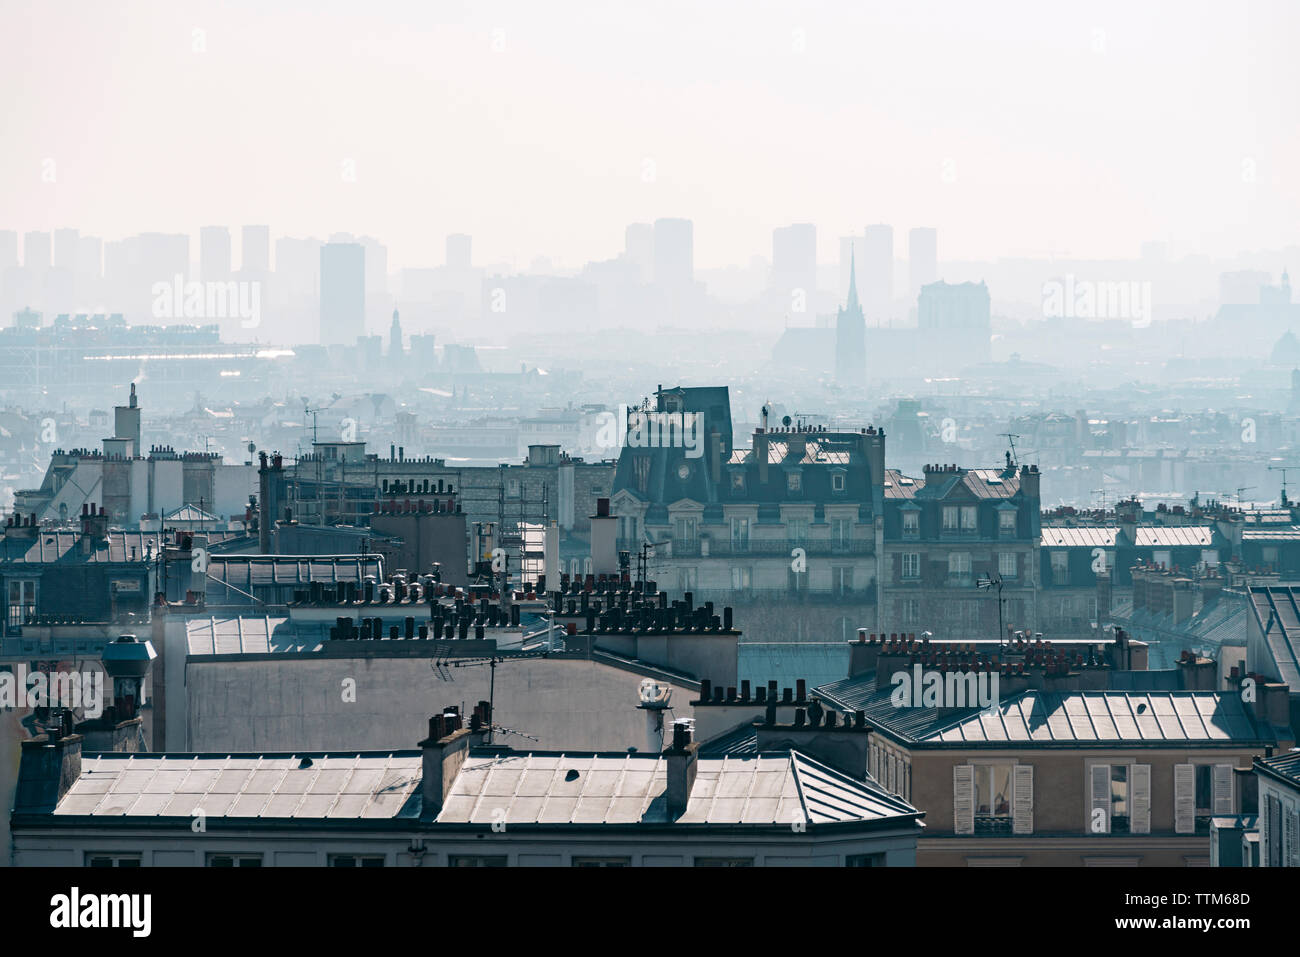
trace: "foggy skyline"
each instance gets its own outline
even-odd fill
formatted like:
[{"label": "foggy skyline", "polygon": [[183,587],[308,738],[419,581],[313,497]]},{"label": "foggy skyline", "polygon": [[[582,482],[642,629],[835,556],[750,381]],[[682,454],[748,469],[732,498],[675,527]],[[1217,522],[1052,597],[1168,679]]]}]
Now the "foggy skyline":
[{"label": "foggy skyline", "polygon": [[1294,245],[1300,195],[1293,171],[1300,167],[1300,70],[1287,48],[1300,14],[1287,3],[1098,5],[1087,11],[1043,10],[1028,4],[1002,4],[997,17],[957,4],[775,7],[669,5],[626,10],[583,5],[552,11],[526,5],[298,5],[183,3],[50,6],[4,3],[13,30],[0,40],[0,75],[13,92],[0,168],[0,227],[25,231],[71,227],[109,239],[146,231],[196,233],[205,224],[269,223],[274,235],[326,237],[340,230],[379,237],[390,247],[389,269],[440,263],[446,233],[473,234],[476,262],[526,265],[541,256],[566,269],[619,255],[626,224],[679,216],[695,221],[695,267],[706,270],[770,257],[773,227],[815,222],[820,263],[836,262],[839,238],[881,221],[895,226],[897,259],[907,258],[899,237],[915,226],[937,227],[944,261],[1008,257],[1137,258],[1142,241],[1163,240],[1177,252],[1221,256]]}]

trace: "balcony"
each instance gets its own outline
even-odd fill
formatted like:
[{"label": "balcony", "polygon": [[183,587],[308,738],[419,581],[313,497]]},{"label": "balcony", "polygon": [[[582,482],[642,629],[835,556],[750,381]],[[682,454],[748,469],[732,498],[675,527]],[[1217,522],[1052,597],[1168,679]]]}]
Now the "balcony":
[{"label": "balcony", "polygon": [[[709,556],[772,556],[789,557],[795,548],[802,548],[807,556],[849,556],[874,554],[874,540],[836,542],[824,540],[804,540],[792,539],[760,540],[751,538],[746,540],[710,539],[709,546]],[[673,556],[681,554],[674,543]],[[696,551],[692,554],[699,554],[698,543],[694,543]]]}]

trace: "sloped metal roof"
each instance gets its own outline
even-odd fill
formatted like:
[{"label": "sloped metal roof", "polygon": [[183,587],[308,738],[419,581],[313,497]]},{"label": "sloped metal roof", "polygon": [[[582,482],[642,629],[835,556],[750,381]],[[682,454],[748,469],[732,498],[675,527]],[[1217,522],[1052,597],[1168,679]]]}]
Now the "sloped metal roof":
[{"label": "sloped metal roof", "polygon": [[1160,548],[1194,546],[1207,547],[1214,544],[1214,530],[1212,526],[1139,526],[1136,530],[1136,539],[1135,543],[1137,547],[1156,547]]},{"label": "sloped metal roof", "polygon": [[1300,689],[1300,627],[1300,589],[1284,586],[1250,586],[1249,590],[1250,600],[1266,647],[1278,670],[1278,677],[1292,689]]},{"label": "sloped metal roof", "polygon": [[1119,530],[1118,526],[1106,527],[1084,526],[1044,526],[1041,531],[1040,542],[1041,547],[1046,548],[1078,547],[1083,548],[1114,548]]},{"label": "sloped metal roof", "polygon": [[109,531],[104,541],[92,542],[89,550],[83,552],[80,542],[84,536],[82,531],[60,530],[39,531],[33,538],[6,535],[0,538],[0,562],[39,564],[66,563],[107,563],[145,562],[147,550],[151,548],[155,553],[160,549],[161,537],[159,533],[131,531]]},{"label": "sloped metal roof", "polygon": [[1003,742],[1015,744],[1083,744],[1120,745],[1138,743],[1167,743],[1176,744],[1261,742],[1271,737],[1257,725],[1238,695],[1213,692],[1079,692],[1063,694],[1029,691],[1003,702],[997,709],[971,716],[935,735],[943,743],[974,742]]},{"label": "sloped metal roof", "polygon": [[304,586],[313,582],[336,583],[342,581],[361,582],[367,574],[382,577],[382,562],[379,556],[305,556],[213,555],[209,561],[208,576],[236,587],[271,586]]},{"label": "sloped metal roof", "polygon": [[1287,753],[1268,758],[1255,758],[1255,765],[1261,766],[1274,775],[1286,780],[1296,787],[1300,789],[1300,749],[1295,749]]},{"label": "sloped metal roof", "polygon": [[84,756],[80,775],[54,810],[55,815],[84,815],[98,817],[193,817],[199,812],[211,817],[289,819],[388,819],[418,817],[422,762],[421,751],[297,755],[129,754],[108,753]]},{"label": "sloped metal roof", "polygon": [[1094,745],[1111,746],[1160,744],[1179,745],[1272,742],[1272,730],[1259,725],[1237,695],[1176,690],[1104,691],[1052,693],[1030,690],[1002,700],[996,709],[896,708],[891,701],[892,685],[877,689],[874,671],[815,689],[818,696],[846,710],[865,710],[868,722],[906,741],[939,745],[997,744],[1007,746]]},{"label": "sloped metal roof", "polygon": [[[502,754],[471,754],[466,760],[437,819],[439,823],[492,823],[504,814],[505,824],[612,824],[667,823],[667,759],[661,755],[542,752]],[[911,817],[919,812],[903,801],[822,765],[795,750],[698,758],[698,767],[688,806],[676,824],[787,825],[798,820],[813,823],[856,822]]]}]

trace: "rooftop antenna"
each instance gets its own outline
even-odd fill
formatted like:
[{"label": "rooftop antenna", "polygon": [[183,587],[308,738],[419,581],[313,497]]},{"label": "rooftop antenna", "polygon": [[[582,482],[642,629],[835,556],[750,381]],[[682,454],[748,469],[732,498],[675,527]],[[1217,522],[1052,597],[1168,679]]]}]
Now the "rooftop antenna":
[{"label": "rooftop antenna", "polygon": [[1268,471],[1277,471],[1282,473],[1282,478],[1281,493],[1282,499],[1281,503],[1282,507],[1288,507],[1289,503],[1287,495],[1287,471],[1293,471],[1300,470],[1300,466],[1268,466]]},{"label": "rooftop antenna", "polygon": [[1000,575],[992,574],[988,577],[979,579],[976,584],[979,589],[987,591],[996,589],[998,601],[999,621],[999,648],[1003,645],[1006,637],[1003,616],[1004,600],[1002,596],[1003,582]]},{"label": "rooftop antenna", "polygon": [[1022,434],[1009,433],[999,433],[1000,436],[1008,438],[1010,455],[1009,465],[1013,468],[1019,465],[1015,447],[1014,440],[1022,437]]}]

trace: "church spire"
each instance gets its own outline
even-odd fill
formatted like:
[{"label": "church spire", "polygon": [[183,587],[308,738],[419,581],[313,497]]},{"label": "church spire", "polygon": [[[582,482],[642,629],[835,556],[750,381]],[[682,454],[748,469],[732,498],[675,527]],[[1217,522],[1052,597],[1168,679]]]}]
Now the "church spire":
[{"label": "church spire", "polygon": [[852,243],[850,243],[851,258],[850,273],[850,284],[846,306],[846,311],[853,312],[859,308],[856,286],[855,251]]}]

